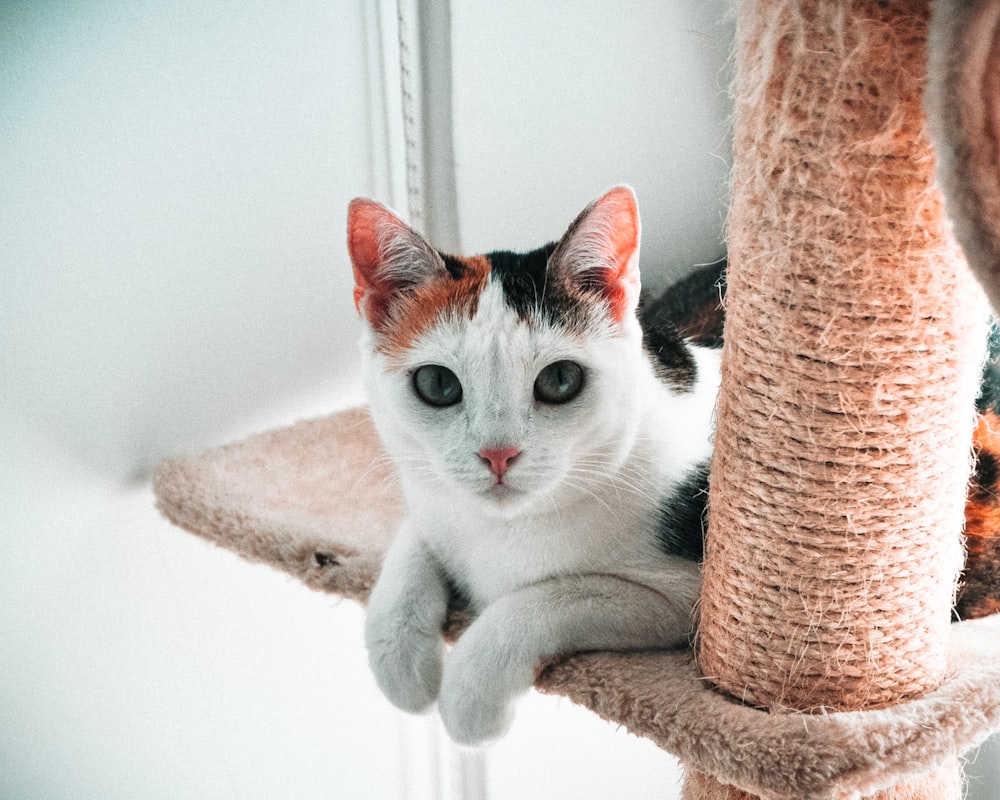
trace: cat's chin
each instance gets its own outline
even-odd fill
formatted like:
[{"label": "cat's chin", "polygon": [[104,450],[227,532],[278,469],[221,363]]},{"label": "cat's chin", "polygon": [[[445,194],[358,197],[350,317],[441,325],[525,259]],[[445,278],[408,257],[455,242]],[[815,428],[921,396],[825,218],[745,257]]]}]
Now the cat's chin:
[{"label": "cat's chin", "polygon": [[508,518],[515,516],[529,508],[532,504],[532,493],[504,484],[497,484],[476,494],[481,506],[486,512],[496,516]]}]

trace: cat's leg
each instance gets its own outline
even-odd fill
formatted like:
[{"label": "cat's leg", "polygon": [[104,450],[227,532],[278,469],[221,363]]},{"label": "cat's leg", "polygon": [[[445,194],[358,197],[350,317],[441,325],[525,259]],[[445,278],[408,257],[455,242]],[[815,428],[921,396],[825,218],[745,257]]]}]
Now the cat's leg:
[{"label": "cat's leg", "polygon": [[[621,576],[599,574],[559,577],[532,585],[498,599],[484,610],[454,646],[446,664],[438,707],[448,733],[459,743],[474,745],[494,739],[506,732],[512,720],[512,701],[532,686],[538,665],[558,655],[583,650],[617,650],[664,649],[687,645],[692,631],[692,608],[696,598],[700,581],[696,565],[689,564],[655,589]],[[673,588],[668,594],[662,590],[665,582]]]},{"label": "cat's leg", "polygon": [[442,627],[446,615],[449,593],[439,564],[409,524],[404,522],[384,561],[381,572],[369,598],[365,634],[370,666],[381,690],[394,705],[409,712],[424,711],[437,698],[441,680],[443,650]]}]

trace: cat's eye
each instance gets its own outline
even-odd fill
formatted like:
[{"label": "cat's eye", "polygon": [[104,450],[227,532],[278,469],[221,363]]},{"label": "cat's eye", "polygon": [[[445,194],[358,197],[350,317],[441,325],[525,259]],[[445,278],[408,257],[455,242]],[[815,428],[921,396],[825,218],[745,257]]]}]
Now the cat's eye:
[{"label": "cat's eye", "polygon": [[445,407],[454,405],[462,399],[462,386],[456,375],[449,369],[443,366],[431,364],[418,367],[413,376],[413,383],[414,389],[419,398],[429,405],[437,407]]},{"label": "cat's eye", "polygon": [[568,402],[576,397],[583,387],[584,375],[582,367],[574,362],[566,360],[562,360],[549,365],[540,372],[534,384],[534,393],[536,400],[550,404],[559,404]]}]

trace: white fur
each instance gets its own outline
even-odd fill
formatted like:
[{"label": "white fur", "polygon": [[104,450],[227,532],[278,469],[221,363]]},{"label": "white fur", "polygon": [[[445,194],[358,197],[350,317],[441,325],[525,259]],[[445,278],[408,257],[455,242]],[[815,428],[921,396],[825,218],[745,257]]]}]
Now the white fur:
[{"label": "white fur", "polygon": [[[392,702],[411,712],[427,708],[436,698],[448,732],[460,743],[476,744],[500,736],[509,724],[512,698],[530,687],[536,666],[548,657],[583,649],[629,649],[676,646],[687,642],[699,579],[698,565],[664,555],[655,542],[658,502],[694,465],[708,458],[718,377],[718,354],[695,347],[699,379],[694,392],[673,393],[656,376],[641,348],[641,332],[634,315],[581,335],[537,322],[522,322],[505,306],[499,287],[489,282],[473,319],[444,319],[406,351],[392,357],[379,353],[371,330],[362,341],[364,369],[374,420],[399,472],[408,514],[370,598],[366,638],[375,679]],[[548,407],[533,400],[533,383],[542,368],[563,358],[578,362],[586,369],[585,387],[576,401]],[[421,402],[412,389],[412,371],[425,363],[447,366],[460,378],[464,392],[461,404],[435,409]],[[469,598],[477,617],[445,660],[441,638],[450,581]],[[514,445],[522,449],[500,486],[477,452],[482,448]]]}]

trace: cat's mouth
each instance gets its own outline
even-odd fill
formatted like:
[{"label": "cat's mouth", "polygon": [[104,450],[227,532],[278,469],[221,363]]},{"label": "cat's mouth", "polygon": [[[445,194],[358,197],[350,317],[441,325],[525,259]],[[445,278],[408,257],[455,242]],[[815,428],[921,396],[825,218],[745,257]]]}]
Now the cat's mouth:
[{"label": "cat's mouth", "polygon": [[495,511],[505,514],[515,513],[524,506],[529,496],[529,492],[512,486],[507,481],[494,483],[478,492],[479,496],[485,501],[487,505]]},{"label": "cat's mouth", "polygon": [[485,495],[489,498],[498,502],[505,502],[515,497],[523,496],[524,492],[499,479],[485,490]]}]

